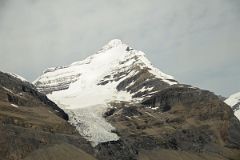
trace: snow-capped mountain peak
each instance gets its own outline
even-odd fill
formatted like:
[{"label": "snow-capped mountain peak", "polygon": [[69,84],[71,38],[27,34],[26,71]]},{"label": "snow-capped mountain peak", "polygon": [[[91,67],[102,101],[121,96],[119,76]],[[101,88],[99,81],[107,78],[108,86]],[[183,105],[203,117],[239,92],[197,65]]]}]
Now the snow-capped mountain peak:
[{"label": "snow-capped mountain peak", "polygon": [[236,93],[232,95],[227,99],[225,101],[228,105],[233,106],[240,102],[240,92],[239,92],[237,93]]},{"label": "snow-capped mountain peak", "polygon": [[177,84],[173,77],[164,73],[158,69],[153,66],[150,61],[146,58],[145,53],[133,49],[128,46],[118,39],[112,40],[100,50],[95,54],[88,57],[84,60],[75,62],[68,66],[64,66],[56,67],[49,68],[42,73],[45,73],[33,82],[38,86],[40,91],[47,93],[68,88],[71,83],[77,81],[80,77],[83,78],[86,72],[88,77],[92,80],[94,79],[100,81],[95,83],[97,83],[108,80],[111,81],[115,81],[121,77],[117,76],[110,76],[119,72],[126,78],[131,72],[132,76],[135,74],[143,69],[147,70],[155,77],[162,80],[169,85]]},{"label": "snow-capped mountain peak", "polygon": [[234,111],[236,117],[240,120],[240,92],[236,93],[232,95],[228,98],[225,100],[225,103],[232,107],[232,108]]},{"label": "snow-capped mountain peak", "polygon": [[75,62],[68,66],[56,67],[47,69],[34,83],[40,91],[47,94],[49,98],[56,103],[70,115],[70,120],[77,128],[81,134],[85,136],[94,143],[116,140],[119,139],[117,135],[111,132],[114,128],[105,121],[102,115],[110,105],[107,104],[113,101],[138,101],[143,99],[155,92],[178,83],[173,77],[162,72],[158,69],[154,67],[146,57],[144,53],[133,49],[126,44],[125,44],[120,40],[116,39],[111,41],[101,49],[101,50],[81,61]]}]

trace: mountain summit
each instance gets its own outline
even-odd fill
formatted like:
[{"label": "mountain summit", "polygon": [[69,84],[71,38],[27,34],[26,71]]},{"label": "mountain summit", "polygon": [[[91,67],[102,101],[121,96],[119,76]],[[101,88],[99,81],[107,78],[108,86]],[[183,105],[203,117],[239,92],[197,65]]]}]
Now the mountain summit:
[{"label": "mountain summit", "polygon": [[[116,87],[120,88],[119,84],[125,80],[135,76],[139,76],[145,74],[151,74],[151,76],[145,76],[151,81],[153,77],[163,82],[162,87],[164,87],[178,83],[173,77],[162,72],[158,69],[153,67],[149,60],[146,58],[144,53],[133,49],[126,44],[124,44],[121,40],[115,39],[107,44],[103,47],[95,54],[86,58],[85,60],[75,62],[68,66],[55,67],[45,70],[43,75],[38,78],[34,83],[37,85],[39,90],[44,92],[47,94],[51,93],[51,92],[69,88],[69,85],[79,80],[86,82],[79,84],[82,85],[104,85],[110,82],[115,82]],[[130,92],[132,94],[136,94],[138,90]],[[134,79],[132,79],[131,81],[133,86]],[[130,90],[131,85],[127,88]]]}]

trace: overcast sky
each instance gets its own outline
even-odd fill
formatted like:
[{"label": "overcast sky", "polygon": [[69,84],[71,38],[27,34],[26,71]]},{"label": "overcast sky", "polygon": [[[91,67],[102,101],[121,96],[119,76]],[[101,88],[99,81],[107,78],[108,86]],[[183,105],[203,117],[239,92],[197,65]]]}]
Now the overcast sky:
[{"label": "overcast sky", "polygon": [[240,90],[240,0],[0,0],[0,70],[10,72],[16,73],[31,81],[37,78],[46,68],[54,66],[66,65],[76,61],[81,60],[97,51],[106,43],[112,39],[118,38],[138,50],[142,50],[152,62],[157,67],[162,71],[175,77],[177,81],[213,91],[217,94],[221,94],[226,96]]}]

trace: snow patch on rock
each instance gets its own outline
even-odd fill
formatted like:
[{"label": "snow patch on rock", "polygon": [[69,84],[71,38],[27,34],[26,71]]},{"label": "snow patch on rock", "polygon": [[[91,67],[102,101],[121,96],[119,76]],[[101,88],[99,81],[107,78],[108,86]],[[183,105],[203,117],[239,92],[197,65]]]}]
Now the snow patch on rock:
[{"label": "snow patch on rock", "polygon": [[14,104],[11,104],[11,106],[13,106],[15,108],[19,108],[19,106]]}]

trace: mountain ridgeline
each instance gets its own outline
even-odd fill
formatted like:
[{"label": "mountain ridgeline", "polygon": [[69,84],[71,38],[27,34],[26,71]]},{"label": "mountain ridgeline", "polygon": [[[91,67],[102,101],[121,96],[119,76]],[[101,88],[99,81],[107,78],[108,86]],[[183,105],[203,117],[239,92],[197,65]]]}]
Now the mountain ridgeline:
[{"label": "mountain ridgeline", "polygon": [[0,78],[1,86],[1,117],[3,130],[1,129],[0,133],[6,137],[10,137],[11,141],[0,141],[1,146],[0,153],[6,160],[34,159],[38,160],[57,159],[86,160],[90,159],[107,160],[201,160],[240,160],[240,123],[231,108],[212,92],[184,84],[180,84],[174,77],[164,73],[152,65],[143,52],[136,50],[116,39],[111,41],[96,53],[81,61],[75,62],[67,66],[49,68],[31,84],[15,77],[2,73]]}]

